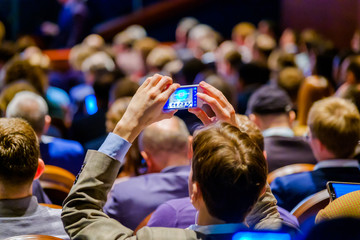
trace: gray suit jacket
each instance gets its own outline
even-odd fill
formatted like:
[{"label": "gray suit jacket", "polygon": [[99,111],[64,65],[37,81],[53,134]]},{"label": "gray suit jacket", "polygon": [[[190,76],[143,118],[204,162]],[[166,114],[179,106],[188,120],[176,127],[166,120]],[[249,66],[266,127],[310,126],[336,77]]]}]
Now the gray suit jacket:
[{"label": "gray suit jacket", "polygon": [[[65,229],[72,239],[104,239],[108,240],[115,239],[132,239],[155,240],[167,239],[180,240],[204,239],[204,235],[194,231],[186,229],[164,228],[155,228],[145,227],[141,229],[133,237],[133,231],[127,228],[117,221],[108,217],[102,210],[109,192],[120,168],[120,162],[100,152],[89,150],[85,159],[85,165],[75,184],[72,188],[64,203],[62,215],[62,219]],[[266,202],[258,201],[255,207],[260,210],[253,209],[255,213],[262,213],[264,219],[273,218],[272,223],[279,224],[278,214],[277,210],[272,208],[264,213],[264,205],[274,206],[274,202]],[[259,215],[256,219],[262,219]]]}]

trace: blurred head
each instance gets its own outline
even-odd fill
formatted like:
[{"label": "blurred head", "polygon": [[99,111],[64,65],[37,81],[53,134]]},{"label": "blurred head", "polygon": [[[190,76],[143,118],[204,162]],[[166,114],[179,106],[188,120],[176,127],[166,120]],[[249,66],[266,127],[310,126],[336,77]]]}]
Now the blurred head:
[{"label": "blurred head", "polygon": [[232,31],[232,40],[238,44],[239,45],[244,45],[244,44],[246,37],[247,37],[255,33],[256,29],[255,25],[251,23],[247,22],[241,22],[234,27]]},{"label": "blurred head", "polygon": [[311,136],[311,142],[310,144],[313,150],[314,154],[317,158],[317,148],[314,147],[314,139],[317,139],[321,144],[325,146],[328,151],[333,154],[334,158],[351,158],[360,138],[360,115],[355,105],[348,101],[340,98],[330,97],[321,100],[314,103],[309,112],[308,119],[307,121]]},{"label": "blurred head", "polygon": [[349,58],[349,64],[347,68],[346,75],[346,79],[345,79],[347,83],[352,84],[360,83],[360,56],[358,55],[357,55]]},{"label": "blurred head", "polygon": [[37,91],[43,95],[44,95],[48,86],[48,81],[47,77],[44,72],[40,67],[31,65],[29,61],[25,60],[15,60],[13,61],[7,65],[4,80],[4,84],[8,84],[22,80],[24,80],[28,82],[33,86],[34,86]]},{"label": "blurred head", "polygon": [[298,92],[302,82],[303,82],[304,78],[303,74],[301,70],[295,67],[287,67],[280,71],[277,82],[278,86],[286,91],[290,97],[293,103],[296,104],[298,95]]},{"label": "blurred head", "polygon": [[198,20],[192,17],[186,17],[182,19],[181,19],[177,26],[176,31],[176,40],[177,42],[182,44],[185,46],[186,46],[188,39],[188,34],[190,30],[198,24],[199,24]]},{"label": "blurred head", "polygon": [[14,118],[0,118],[0,178],[1,192],[18,192],[24,190],[28,192],[37,171],[40,154],[37,137],[34,131],[31,127],[25,120]]},{"label": "blurred head", "polygon": [[150,71],[151,69],[152,71],[157,70],[161,71],[166,64],[171,61],[175,60],[177,57],[175,50],[172,47],[168,46],[157,46],[151,51],[147,57],[146,62],[147,65]]},{"label": "blurred head", "polygon": [[334,91],[332,87],[326,78],[319,76],[314,75],[306,78],[304,80],[300,87],[298,94],[298,121],[299,125],[306,126],[308,113],[310,108],[314,102],[321,99],[333,95]]},{"label": "blurred head", "polygon": [[192,169],[189,178],[189,189],[190,197],[195,208],[199,208],[198,195],[200,194],[210,215],[227,223],[235,223],[242,222],[250,211],[257,200],[266,183],[267,167],[263,154],[259,147],[254,143],[246,133],[241,132],[238,128],[227,123],[219,123],[203,129],[197,132],[194,138],[193,145]]},{"label": "blurred head", "polygon": [[189,164],[189,156],[190,146],[189,139],[190,135],[185,123],[179,118],[174,116],[173,118],[160,121],[145,128],[139,137],[139,147],[142,155],[147,163],[150,172],[160,172],[164,167],[171,166],[185,165]]},{"label": "blurred head", "polygon": [[10,102],[18,92],[25,91],[30,91],[39,94],[35,88],[29,83],[26,81],[18,81],[8,85],[1,91],[0,98],[0,104],[1,116],[4,117],[5,117],[5,113],[8,105]]},{"label": "blurred head", "polygon": [[26,91],[21,92],[17,93],[8,106],[6,110],[6,117],[11,118],[21,118],[27,121],[31,126],[39,137],[43,133],[46,122],[46,118],[48,113],[48,108],[47,104],[44,99],[40,96],[32,92]]}]

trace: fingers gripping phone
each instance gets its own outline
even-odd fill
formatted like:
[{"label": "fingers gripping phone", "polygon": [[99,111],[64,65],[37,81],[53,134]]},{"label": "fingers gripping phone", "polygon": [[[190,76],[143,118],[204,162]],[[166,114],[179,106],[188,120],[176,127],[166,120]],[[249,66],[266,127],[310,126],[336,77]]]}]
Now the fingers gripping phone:
[{"label": "fingers gripping phone", "polygon": [[200,107],[203,105],[203,101],[197,97],[196,93],[201,92],[201,88],[197,85],[185,85],[180,87],[170,96],[163,109],[165,110],[186,109]]}]

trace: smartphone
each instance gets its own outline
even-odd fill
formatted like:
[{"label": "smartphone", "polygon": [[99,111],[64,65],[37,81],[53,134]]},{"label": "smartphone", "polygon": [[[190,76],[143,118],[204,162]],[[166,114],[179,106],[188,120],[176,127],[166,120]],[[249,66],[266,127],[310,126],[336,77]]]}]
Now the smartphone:
[{"label": "smartphone", "polygon": [[96,98],[94,94],[92,94],[85,97],[85,104],[86,110],[89,115],[93,115],[94,114],[98,111],[97,102]]},{"label": "smartphone", "polygon": [[261,231],[248,231],[244,230],[246,231],[241,231],[236,233],[232,236],[232,240],[247,240],[251,239],[258,240],[262,239],[271,240],[291,240],[291,235],[288,233],[283,232]]},{"label": "smartphone", "polygon": [[203,103],[201,99],[198,99],[196,94],[201,91],[201,90],[198,85],[185,85],[180,87],[170,96],[163,109],[165,110],[186,109],[192,108],[201,107]]},{"label": "smartphone", "polygon": [[340,182],[330,181],[328,182],[327,183],[327,189],[329,193],[331,201],[341,196],[354,191],[360,190],[360,183],[346,182]]}]

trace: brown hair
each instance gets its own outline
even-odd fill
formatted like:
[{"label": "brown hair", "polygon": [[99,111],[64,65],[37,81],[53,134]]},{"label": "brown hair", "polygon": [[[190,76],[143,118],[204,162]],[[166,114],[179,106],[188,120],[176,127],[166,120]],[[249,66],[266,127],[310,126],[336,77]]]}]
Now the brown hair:
[{"label": "brown hair", "polygon": [[236,127],[224,122],[219,122],[197,132],[193,144],[193,152],[194,152],[192,164],[193,176],[193,181],[198,183],[203,196],[204,201],[210,214],[228,223],[242,222],[253,207],[266,183],[267,167],[265,159],[259,148],[249,137],[246,133],[242,132]]},{"label": "brown hair", "polygon": [[306,125],[307,118],[309,110],[311,106],[314,102],[323,98],[328,97],[332,95],[334,91],[332,87],[327,79],[323,77],[314,75],[306,78],[301,85],[298,94],[298,101],[297,99],[298,107],[298,119],[299,125]]},{"label": "brown hair", "polygon": [[32,66],[28,61],[24,60],[14,60],[8,65],[6,69],[6,73],[4,79],[4,84],[8,84],[19,81],[20,80],[24,80],[28,82],[33,86],[34,86],[37,91],[44,96],[45,94],[46,89],[48,85],[48,80],[45,74],[41,68],[37,66]]},{"label": "brown hair", "polygon": [[31,182],[35,175],[38,165],[38,159],[40,155],[37,137],[34,131],[26,121],[18,118],[0,118],[0,179],[3,183],[11,185],[20,185]]},{"label": "brown hair", "polygon": [[334,154],[336,158],[347,158],[351,157],[360,138],[360,115],[355,105],[349,101],[335,97],[330,97],[314,103],[310,110],[308,120],[308,125],[313,136],[319,140],[328,150]]},{"label": "brown hair", "polygon": [[237,127],[243,132],[247,133],[249,136],[251,140],[252,140],[257,144],[261,151],[264,151],[264,138],[260,130],[257,125],[246,116],[247,115],[236,114],[237,122]]}]

